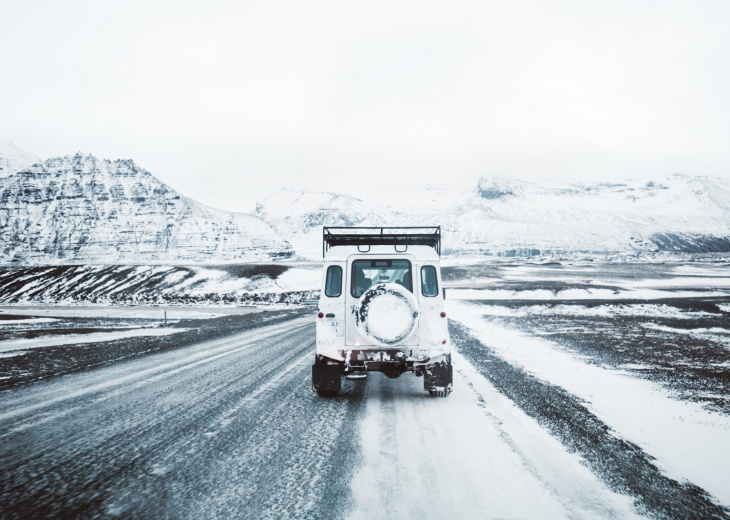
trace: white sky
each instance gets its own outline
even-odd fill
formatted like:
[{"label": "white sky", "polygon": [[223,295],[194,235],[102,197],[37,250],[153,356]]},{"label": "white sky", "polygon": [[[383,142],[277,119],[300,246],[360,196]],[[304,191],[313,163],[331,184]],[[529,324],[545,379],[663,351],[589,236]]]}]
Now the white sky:
[{"label": "white sky", "polygon": [[44,158],[83,151],[107,158],[130,158],[182,193],[211,206],[250,212],[255,201],[284,187],[355,192],[366,177],[373,183],[471,187],[480,176],[593,178],[647,176],[676,172],[730,176],[730,0],[588,1],[451,0],[283,1],[68,1],[0,0],[0,138]]}]

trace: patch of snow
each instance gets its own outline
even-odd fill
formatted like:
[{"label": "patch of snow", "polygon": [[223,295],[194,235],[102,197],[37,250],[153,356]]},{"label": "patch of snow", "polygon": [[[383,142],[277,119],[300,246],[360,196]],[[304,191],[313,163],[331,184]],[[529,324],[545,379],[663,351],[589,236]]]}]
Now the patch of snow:
[{"label": "patch of snow", "polygon": [[727,266],[723,266],[719,268],[715,266],[680,265],[673,268],[672,272],[679,275],[688,276],[714,277],[727,278]]},{"label": "patch of snow", "polygon": [[675,307],[663,304],[643,304],[602,305],[590,307],[582,305],[570,305],[566,304],[522,306],[517,308],[513,308],[497,305],[485,305],[481,306],[485,314],[493,316],[518,317],[532,315],[546,315],[550,316],[557,315],[595,317],[616,317],[620,316],[637,317],[647,317],[681,319],[692,319],[716,316],[719,315],[703,311],[685,311]]},{"label": "patch of snow", "polygon": [[83,334],[55,335],[44,335],[36,338],[28,339],[20,339],[0,341],[0,352],[7,352],[16,350],[87,343],[96,343],[136,337],[153,336],[163,336],[187,331],[190,329],[178,328],[148,328],[109,332],[104,332]]},{"label": "patch of snow", "polygon": [[298,291],[319,290],[322,283],[322,272],[321,268],[317,269],[290,268],[279,276],[276,281],[282,291]]},{"label": "patch of snow", "polygon": [[461,300],[553,300],[557,301],[564,300],[651,300],[675,298],[716,297],[730,296],[730,292],[709,291],[705,292],[693,291],[666,291],[649,289],[624,291],[605,289],[569,289],[558,291],[552,291],[544,289],[531,290],[481,289],[448,289],[447,294],[448,299]]},{"label": "patch of snow", "polygon": [[730,335],[730,329],[726,329],[719,327],[685,329],[666,326],[653,323],[642,323],[641,326],[647,329],[655,330],[675,334],[700,335],[705,335],[709,334],[713,335]]},{"label": "patch of snow", "polygon": [[650,370],[655,368],[649,365],[644,365],[633,363],[626,363],[621,365],[620,366],[621,369],[630,370]]},{"label": "patch of snow", "polygon": [[168,320],[216,318],[227,315],[238,315],[262,312],[264,307],[240,306],[196,306],[192,307],[176,306],[160,306],[138,305],[125,306],[89,305],[11,305],[9,306],[0,306],[0,311],[17,315],[44,316],[59,318],[72,317],[101,318],[155,319],[162,320],[166,311]]},{"label": "patch of snow", "polygon": [[563,388],[586,403],[588,409],[616,431],[617,435],[638,445],[656,459],[657,465],[672,478],[691,481],[711,493],[725,505],[730,505],[730,488],[726,485],[730,478],[730,417],[706,410],[696,403],[680,401],[672,397],[660,386],[615,370],[591,364],[562,349],[557,343],[531,336],[485,321],[481,306],[448,300],[449,313],[469,328],[502,358],[521,367],[543,380]]},{"label": "patch of snow", "polygon": [[[6,358],[19,356],[24,355],[28,353],[28,351],[20,350],[16,351],[4,352],[0,352],[0,358]],[[1,379],[6,379],[12,376],[7,377],[0,378]]]},{"label": "patch of snow", "polygon": [[53,318],[28,318],[30,319],[10,320],[0,320],[0,326],[9,325],[15,325],[19,324],[26,325],[48,323],[56,322],[60,320]]},{"label": "patch of snow", "polygon": [[717,276],[713,277],[681,277],[661,279],[647,279],[627,282],[615,280],[610,281],[607,283],[616,284],[628,288],[681,288],[696,287],[719,288],[726,288],[730,287],[730,278]]}]

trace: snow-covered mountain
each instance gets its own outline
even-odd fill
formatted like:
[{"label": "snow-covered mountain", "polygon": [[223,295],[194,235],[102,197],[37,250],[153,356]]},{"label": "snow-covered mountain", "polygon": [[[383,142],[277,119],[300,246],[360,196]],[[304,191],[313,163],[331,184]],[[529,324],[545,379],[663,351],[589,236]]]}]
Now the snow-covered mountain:
[{"label": "snow-covered mountain", "polygon": [[431,188],[379,189],[374,195],[358,198],[343,194],[286,190],[262,200],[253,216],[211,209],[179,194],[128,159],[111,161],[80,154],[42,161],[10,144],[0,146],[0,264],[30,265],[79,263],[104,264],[167,264],[263,261],[297,254],[310,258],[321,258],[322,226],[442,225],[444,254],[521,256],[586,254],[591,255],[730,252],[730,183],[715,178],[675,174],[651,181],[593,182],[528,182],[490,177],[480,179],[472,190],[462,191]]},{"label": "snow-covered mountain", "polygon": [[0,179],[7,177],[31,165],[41,162],[39,158],[15,146],[12,142],[4,143],[0,143]]},{"label": "snow-covered mountain", "polygon": [[730,184],[716,178],[675,174],[652,181],[594,182],[583,183],[565,182],[537,183],[483,177],[472,190],[464,192],[434,189],[399,191],[389,189],[370,200],[318,192],[301,192],[286,190],[265,199],[257,207],[256,214],[273,226],[281,236],[290,241],[299,254],[312,258],[321,257],[321,225],[442,225],[445,254],[524,256],[580,254],[626,254],[730,252]]},{"label": "snow-covered mountain", "polygon": [[0,180],[0,264],[130,263],[238,262],[267,260],[292,255],[291,246],[257,216],[214,210],[182,196],[130,160],[101,160],[93,156],[78,154],[37,163]]},{"label": "snow-covered mountain", "polygon": [[277,194],[266,198],[263,203],[257,204],[255,215],[272,225],[282,237],[287,236],[287,240],[298,254],[307,258],[319,258],[322,253],[322,226],[346,226],[365,225],[372,223],[390,222],[392,218],[392,208],[370,204],[347,195],[321,192],[305,192],[289,190],[283,190]]}]

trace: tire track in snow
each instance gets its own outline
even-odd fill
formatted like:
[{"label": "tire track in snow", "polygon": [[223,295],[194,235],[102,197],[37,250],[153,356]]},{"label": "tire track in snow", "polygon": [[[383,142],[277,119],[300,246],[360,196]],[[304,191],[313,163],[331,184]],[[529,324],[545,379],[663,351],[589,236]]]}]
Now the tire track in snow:
[{"label": "tire track in snow", "polygon": [[583,457],[590,469],[604,480],[615,491],[636,497],[639,507],[649,515],[664,518],[730,518],[730,512],[717,503],[701,488],[689,482],[681,483],[666,476],[653,464],[652,458],[639,447],[616,436],[609,427],[588,410],[580,401],[560,387],[542,381],[506,361],[468,332],[465,327],[452,321],[449,326],[452,340],[460,353],[492,384],[502,393],[554,435],[571,451]]},{"label": "tire track in snow", "polygon": [[378,373],[368,374],[365,414],[360,426],[360,440],[363,451],[363,464],[351,482],[356,505],[349,520],[400,518],[438,519],[445,518],[554,518],[597,519],[610,517],[636,518],[630,499],[613,493],[554,438],[497,391],[459,356],[453,392],[448,398],[431,398],[423,389],[423,380],[408,373],[393,381]]}]

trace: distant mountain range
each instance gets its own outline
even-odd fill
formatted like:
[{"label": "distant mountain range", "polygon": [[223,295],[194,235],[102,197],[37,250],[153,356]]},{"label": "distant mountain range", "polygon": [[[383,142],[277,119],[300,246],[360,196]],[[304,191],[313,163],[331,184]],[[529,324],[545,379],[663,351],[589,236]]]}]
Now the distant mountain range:
[{"label": "distant mountain range", "polygon": [[0,180],[0,264],[29,265],[83,263],[142,263],[239,262],[262,261],[291,256],[293,252],[289,244],[258,217],[246,214],[225,212],[209,208],[179,194],[130,160],[101,160],[93,156],[80,154],[46,160],[21,169]]},{"label": "distant mountain range", "polygon": [[730,252],[730,183],[716,178],[675,174],[648,181],[535,183],[490,177],[481,178],[470,191],[412,187],[400,190],[386,188],[367,198],[320,192],[284,190],[261,201],[253,215],[214,210],[181,195],[130,160],[102,160],[90,155],[79,154],[42,161],[10,144],[0,148],[0,265],[84,264],[159,264],[260,262],[298,255],[307,258],[321,258],[321,226],[391,226],[442,225],[444,254],[448,255],[479,256],[605,256],[723,253]]},{"label": "distant mountain range", "polygon": [[571,183],[567,182],[535,183],[495,178],[481,178],[473,189],[465,192],[432,189],[386,190],[368,200],[330,193],[285,190],[262,201],[254,213],[267,222],[302,255],[314,258],[321,257],[321,225],[391,226],[396,225],[442,225],[443,249],[446,255],[541,256],[582,255],[659,255],[667,253],[697,253],[730,252],[730,184],[715,178],[675,174],[651,181]]}]

